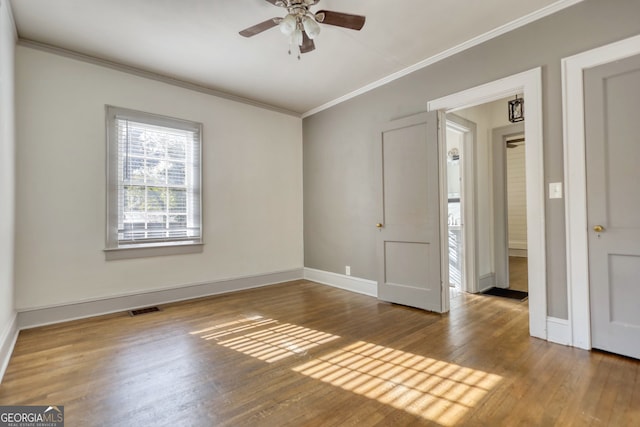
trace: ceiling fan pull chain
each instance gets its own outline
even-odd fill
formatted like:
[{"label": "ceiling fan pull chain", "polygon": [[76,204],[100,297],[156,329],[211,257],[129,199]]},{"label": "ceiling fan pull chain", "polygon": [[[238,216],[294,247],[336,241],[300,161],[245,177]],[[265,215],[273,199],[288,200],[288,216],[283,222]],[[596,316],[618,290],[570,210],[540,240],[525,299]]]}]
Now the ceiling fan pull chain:
[{"label": "ceiling fan pull chain", "polygon": [[292,33],[290,37],[290,41],[288,53],[290,55],[294,54],[300,61],[301,56],[300,55],[300,48],[297,42],[298,40],[295,33]]}]

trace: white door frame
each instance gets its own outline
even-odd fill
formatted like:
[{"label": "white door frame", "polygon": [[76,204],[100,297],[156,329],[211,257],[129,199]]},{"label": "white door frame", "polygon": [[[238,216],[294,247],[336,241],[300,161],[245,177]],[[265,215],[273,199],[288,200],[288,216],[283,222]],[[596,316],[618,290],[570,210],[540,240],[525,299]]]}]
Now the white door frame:
[{"label": "white door frame", "polygon": [[568,309],[570,344],[583,349],[591,349],[591,324],[589,292],[588,234],[587,214],[584,115],[584,97],[583,74],[585,69],[640,54],[640,35],[562,59],[562,80],[564,145],[565,199],[567,274]]},{"label": "white door frame", "polygon": [[526,150],[527,231],[528,245],[529,313],[529,328],[531,336],[547,340],[546,263],[545,200],[543,142],[542,113],[542,91],[541,68],[537,68],[428,102],[428,111],[443,110],[450,112],[486,103],[518,94],[523,92],[526,105],[525,135],[527,139]]},{"label": "white door frame", "polygon": [[492,156],[493,180],[492,184],[493,192],[493,202],[494,230],[493,234],[494,242],[493,254],[494,252],[495,287],[508,287],[509,283],[509,243],[508,220],[507,167],[507,155],[506,140],[515,135],[525,135],[524,123],[519,122],[508,125],[492,129],[492,137],[490,142],[492,149]]},{"label": "white door frame", "polygon": [[468,292],[474,293],[479,292],[477,268],[478,262],[475,247],[477,236],[476,214],[477,210],[477,185],[475,163],[476,165],[476,137],[477,129],[475,123],[454,114],[447,114],[446,119],[446,126],[463,133],[461,172],[462,178],[461,187],[462,230],[463,258],[462,273],[463,277],[462,290]]}]

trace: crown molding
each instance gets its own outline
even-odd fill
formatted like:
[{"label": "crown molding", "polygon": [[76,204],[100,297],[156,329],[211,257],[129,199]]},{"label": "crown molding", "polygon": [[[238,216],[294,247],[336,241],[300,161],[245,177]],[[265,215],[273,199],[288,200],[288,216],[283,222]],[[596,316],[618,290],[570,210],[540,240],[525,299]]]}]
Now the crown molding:
[{"label": "crown molding", "polygon": [[13,13],[11,2],[10,0],[0,0],[0,9],[4,3],[6,6],[8,16],[11,26],[15,41],[16,40],[18,40],[17,25],[16,27],[15,19]]},{"label": "crown molding", "polygon": [[123,64],[52,45],[20,37],[17,44],[21,46],[38,50],[103,67],[175,86],[205,94],[224,99],[279,113],[296,117],[301,117],[300,113],[272,105],[224,92],[205,86],[157,73],[145,70],[132,66]]},{"label": "crown molding", "polygon": [[389,83],[407,75],[436,63],[463,51],[519,28],[581,2],[584,0],[560,0],[552,4],[494,29],[435,55],[421,61],[413,65],[396,72],[365,86],[310,110],[302,114],[303,119],[365,93]]}]

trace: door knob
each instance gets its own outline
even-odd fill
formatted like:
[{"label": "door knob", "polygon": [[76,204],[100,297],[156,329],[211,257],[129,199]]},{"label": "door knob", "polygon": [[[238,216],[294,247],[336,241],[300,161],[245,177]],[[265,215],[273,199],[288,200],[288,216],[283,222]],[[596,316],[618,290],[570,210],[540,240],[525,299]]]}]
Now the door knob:
[{"label": "door knob", "polygon": [[382,228],[383,226],[383,224],[381,223],[377,223],[376,226],[378,228]]},{"label": "door knob", "polygon": [[603,231],[604,231],[604,227],[600,225],[595,225],[593,228],[593,230],[598,233],[599,233]]}]

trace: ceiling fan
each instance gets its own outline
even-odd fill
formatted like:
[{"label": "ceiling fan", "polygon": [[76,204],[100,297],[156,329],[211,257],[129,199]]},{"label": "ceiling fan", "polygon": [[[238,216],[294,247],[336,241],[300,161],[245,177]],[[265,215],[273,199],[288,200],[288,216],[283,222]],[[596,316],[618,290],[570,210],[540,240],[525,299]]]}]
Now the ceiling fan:
[{"label": "ceiling fan", "polygon": [[300,60],[300,54],[309,52],[315,49],[314,40],[320,32],[320,24],[326,24],[356,30],[360,30],[364,25],[366,18],[363,16],[325,10],[321,10],[317,12],[311,12],[309,8],[317,4],[320,0],[264,0],[274,5],[287,9],[287,14],[284,18],[275,17],[243,30],[238,33],[245,37],[251,37],[278,25],[282,33],[290,37],[290,45],[289,54],[292,54],[292,49],[297,55]]}]

